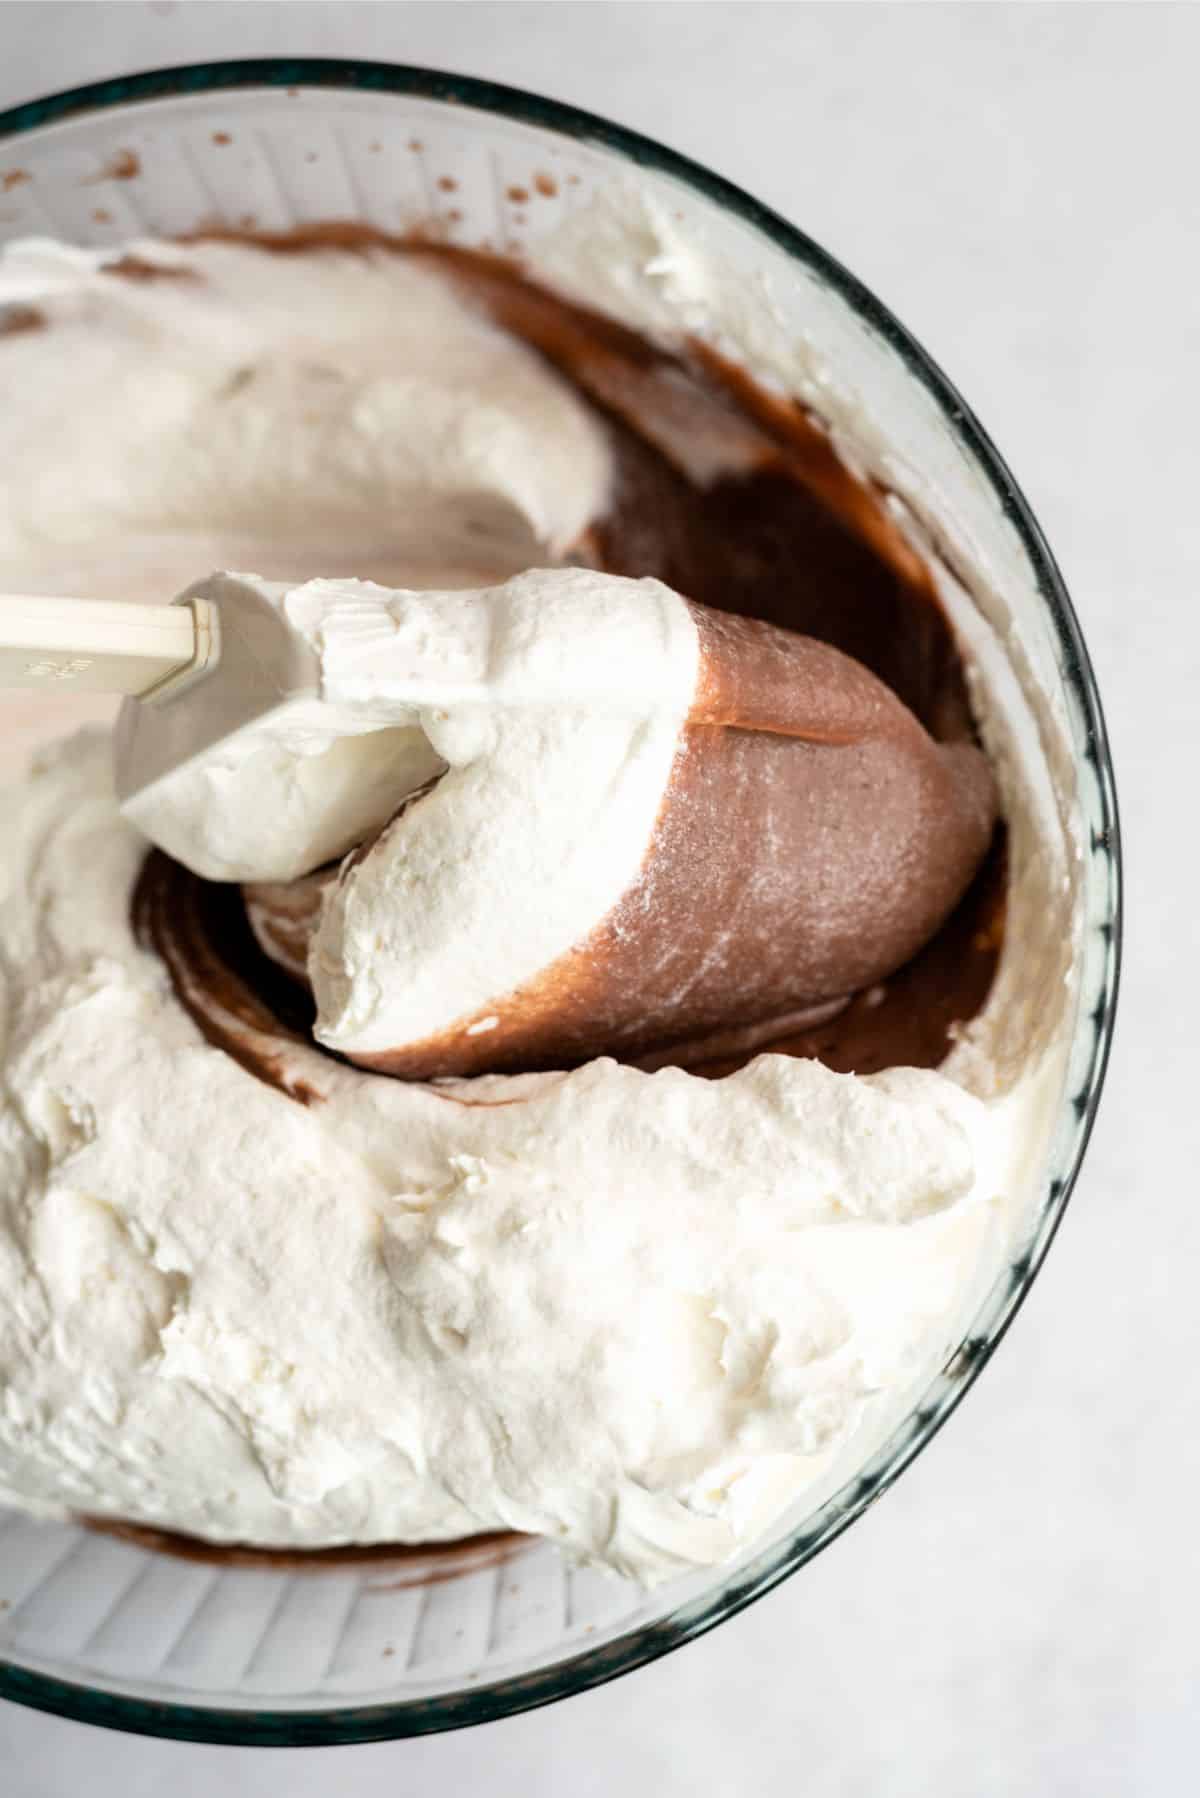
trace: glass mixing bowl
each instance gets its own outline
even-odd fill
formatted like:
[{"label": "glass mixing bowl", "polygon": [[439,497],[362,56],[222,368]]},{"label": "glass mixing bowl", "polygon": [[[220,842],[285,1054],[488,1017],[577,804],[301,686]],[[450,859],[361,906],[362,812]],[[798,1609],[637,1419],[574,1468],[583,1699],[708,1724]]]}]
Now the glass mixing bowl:
[{"label": "glass mixing bowl", "polygon": [[737,1563],[646,1593],[609,1576],[573,1568],[544,1543],[436,1584],[402,1584],[399,1572],[369,1562],[322,1571],[188,1563],[67,1524],[47,1524],[0,1512],[0,1695],[92,1723],[172,1737],[256,1744],[342,1743],[428,1732],[501,1716],[564,1696],[638,1667],[716,1625],[803,1565],[877,1498],[929,1440],[974,1381],[1013,1317],[1042,1261],[1075,1180],[1099,1099],[1117,988],[1119,880],[1117,820],[1102,714],[1079,627],[1048,549],[1013,479],[968,408],[920,347],[865,288],[806,237],[725,180],[647,139],[561,104],[480,81],[397,65],[277,60],[183,67],[99,83],[0,113],[0,239],[49,234],[91,246],[212,225],[279,231],[301,222],[353,218],[394,232],[434,217],[450,241],[505,250],[548,228],[599,186],[634,173],[754,284],[768,277],[778,309],[826,367],[867,394],[910,470],[932,469],[979,562],[997,571],[1012,609],[1022,653],[1066,728],[1073,764],[1087,912],[1071,1056],[1050,1151],[1021,1236],[954,1353],[882,1444],[847,1479],[795,1509]]}]

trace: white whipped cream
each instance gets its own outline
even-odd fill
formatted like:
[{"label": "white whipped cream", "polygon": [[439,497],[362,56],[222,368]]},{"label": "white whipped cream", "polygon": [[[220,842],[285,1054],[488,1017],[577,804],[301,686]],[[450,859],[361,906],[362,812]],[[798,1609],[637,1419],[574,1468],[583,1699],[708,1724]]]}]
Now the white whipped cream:
[{"label": "white whipped cream", "polygon": [[534,1530],[646,1580],[724,1558],[815,1476],[845,1433],[950,1346],[964,1269],[981,1255],[1012,1175],[989,1108],[940,1075],[902,1070],[863,1081],[772,1055],[722,1083],[598,1062],[575,1073],[431,1089],[358,1074],[304,1050],[325,1099],[301,1107],[206,1043],[175,1001],[162,966],[131,941],[127,903],[144,844],[115,810],[104,735],[92,733],[54,751],[5,809],[9,888],[0,910],[7,1092],[0,1118],[0,1500],[134,1517],[216,1537],[302,1545],[343,1540],[428,1540],[498,1526]]},{"label": "white whipped cream", "polygon": [[133,245],[138,260],[166,274],[149,282],[112,273],[123,252],[90,252],[30,239],[0,252],[0,303],[36,306],[50,326],[0,345],[0,557],[19,561],[30,590],[165,601],[210,567],[251,567],[271,578],[359,572],[398,586],[417,568],[432,575],[423,585],[477,584],[565,554],[605,505],[611,466],[603,431],[575,394],[535,353],[468,307],[438,275],[394,255],[329,251],[296,259],[229,244]]},{"label": "white whipped cream", "polygon": [[[128,928],[128,896],[144,844],[115,808],[103,736],[64,745],[8,803],[2,827],[7,890],[0,913],[0,1498],[35,1510],[105,1512],[223,1539],[290,1545],[439,1538],[514,1524],[649,1581],[726,1559],[871,1440],[955,1344],[1039,1168],[1058,1072],[1048,1059],[1022,1079],[1021,1031],[1060,1037],[1068,994],[1052,980],[976,1022],[966,1070],[975,1089],[1016,1087],[986,1105],[941,1072],[856,1079],[770,1055],[720,1084],[596,1063],[575,1073],[425,1089],[352,1072],[306,1048],[296,1055],[320,1102],[299,1106],[206,1044]],[[206,566],[249,566],[290,585],[334,567],[400,587],[476,588],[534,562],[561,559],[603,506],[609,473],[601,435],[575,396],[534,357],[470,313],[434,276],[389,258],[330,253],[292,262],[226,246],[135,247],[182,274],[143,285],[101,273],[103,258],[36,244],[0,258],[0,299],[37,304],[51,325],[0,347],[0,569],[24,590],[163,599]],[[604,252],[605,278],[577,289],[666,338],[703,329],[817,404],[836,397],[823,369],[755,296],[725,316],[712,261],[665,245],[663,221],[633,209]],[[1013,886],[1002,988],[1012,999],[1024,942],[1061,937],[1071,900],[1052,820],[1018,841],[1051,872]],[[912,480],[864,426],[853,452],[930,519]],[[987,739],[1010,749],[1008,695],[986,676],[980,697]],[[999,760],[1009,818],[1031,816],[1016,747]],[[870,408],[827,406],[846,442]],[[588,260],[564,238],[556,280]],[[496,402],[477,430],[481,379]],[[1003,1078],[987,1053],[1005,1035]],[[987,562],[968,541],[956,566]],[[60,431],[68,393],[78,430]]]}]

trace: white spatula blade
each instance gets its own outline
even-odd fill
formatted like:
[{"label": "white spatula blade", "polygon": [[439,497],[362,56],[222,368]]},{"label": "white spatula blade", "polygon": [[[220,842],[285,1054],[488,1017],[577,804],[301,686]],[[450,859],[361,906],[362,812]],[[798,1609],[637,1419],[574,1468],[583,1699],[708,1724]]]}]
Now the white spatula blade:
[{"label": "white spatula blade", "polygon": [[57,691],[105,692],[145,697],[175,677],[196,667],[198,648],[197,615],[189,608],[4,594],[0,598],[0,688],[46,689]]}]

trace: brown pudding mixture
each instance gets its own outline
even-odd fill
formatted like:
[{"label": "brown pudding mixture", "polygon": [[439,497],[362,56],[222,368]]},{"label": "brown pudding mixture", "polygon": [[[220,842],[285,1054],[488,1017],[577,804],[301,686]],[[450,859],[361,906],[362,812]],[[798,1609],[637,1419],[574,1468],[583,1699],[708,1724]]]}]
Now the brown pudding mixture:
[{"label": "brown pudding mixture", "polygon": [[[835,454],[822,423],[800,405],[764,390],[701,343],[668,354],[612,320],[546,293],[506,261],[418,240],[398,242],[357,226],[329,225],[293,235],[249,239],[270,252],[287,256],[315,248],[386,249],[427,261],[507,330],[531,344],[584,394],[610,436],[616,472],[613,504],[591,532],[585,558],[606,571],[630,577],[654,576],[687,598],[821,640],[856,658],[888,685],[939,743],[974,739],[961,660],[930,574],[890,517],[885,491],[850,474]],[[769,1027],[712,1046],[703,1060],[669,1047],[629,1058],[648,1069],[683,1061],[696,1073],[720,1078],[763,1050],[818,1059],[834,1070],[868,1074],[890,1066],[936,1067],[952,1047],[955,1029],[981,1010],[994,977],[1004,934],[1005,834],[1001,823],[966,895],[934,938],[897,972],[859,994],[827,1021],[773,1035]],[[314,1050],[312,995],[258,948],[238,888],[206,882],[155,850],[148,856],[133,899],[138,939],[162,955],[179,997],[209,1039],[301,1104],[320,1103],[320,1092],[288,1071],[289,1049],[300,1043]],[[281,1565],[410,1564],[413,1578],[445,1577],[492,1561],[518,1539],[488,1536],[416,1549],[378,1547],[296,1552],[224,1548],[149,1529],[98,1524],[170,1552]],[[706,462],[726,470],[704,483],[689,476]]]}]

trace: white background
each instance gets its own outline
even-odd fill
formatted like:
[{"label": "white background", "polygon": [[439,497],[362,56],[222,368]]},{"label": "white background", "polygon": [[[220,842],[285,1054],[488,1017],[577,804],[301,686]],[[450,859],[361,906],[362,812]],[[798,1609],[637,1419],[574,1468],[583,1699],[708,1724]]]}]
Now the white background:
[{"label": "white background", "polygon": [[556,1708],[448,1738],[284,1755],[160,1744],[103,1734],[0,1704],[0,1790],[5,1798],[374,1794],[547,1798],[804,1793],[806,1798],[1011,1798],[1192,1794],[1199,1784],[1197,1523],[1200,1233],[1196,1075],[1200,593],[1200,507],[1194,418],[1200,405],[1200,129],[1194,124],[1200,12],[1187,7],[630,4],[0,4],[0,106],[97,76],[223,54],[326,53],[410,60],[507,80],[600,110],[708,162],[809,230],[887,300],[962,387],[1015,469],[1062,563],[1090,642],[1112,727],[1124,814],[1130,910],[1122,1016],[1102,1116],[1066,1224],[1015,1329],[966,1405],[894,1491],[818,1561],[748,1613],[656,1666]]}]

